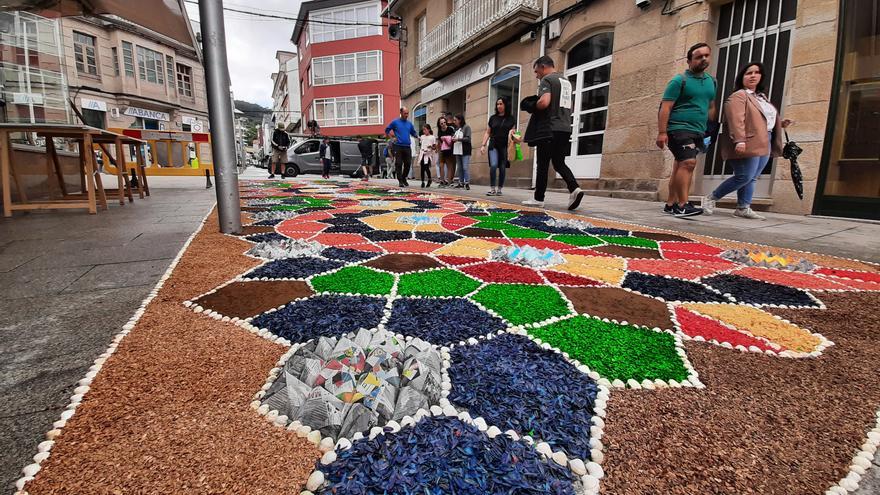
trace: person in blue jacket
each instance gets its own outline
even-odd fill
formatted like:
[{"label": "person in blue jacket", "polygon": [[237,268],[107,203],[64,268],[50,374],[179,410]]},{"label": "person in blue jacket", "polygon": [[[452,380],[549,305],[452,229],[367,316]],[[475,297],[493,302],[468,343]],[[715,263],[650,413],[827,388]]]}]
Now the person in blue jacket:
[{"label": "person in blue jacket", "polygon": [[393,152],[396,158],[395,163],[395,172],[400,187],[408,187],[407,179],[412,162],[412,151],[411,147],[412,143],[410,137],[418,138],[418,135],[411,121],[408,120],[409,112],[408,108],[400,107],[400,117],[392,121],[386,128],[385,133],[393,142],[394,147]]}]

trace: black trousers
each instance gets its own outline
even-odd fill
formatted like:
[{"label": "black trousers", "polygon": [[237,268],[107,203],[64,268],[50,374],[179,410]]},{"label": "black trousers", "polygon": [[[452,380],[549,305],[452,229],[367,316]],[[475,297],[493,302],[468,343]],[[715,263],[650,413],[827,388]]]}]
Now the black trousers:
[{"label": "black trousers", "polygon": [[431,172],[431,168],[432,164],[431,164],[430,160],[424,160],[420,163],[421,173],[421,182],[425,182],[426,175],[429,182],[432,180]]},{"label": "black trousers", "polygon": [[412,162],[412,152],[410,146],[395,146],[394,149],[396,154],[395,169],[396,176],[399,182],[403,182],[408,177]]},{"label": "black trousers", "polygon": [[330,174],[331,164],[331,160],[324,158],[326,159],[322,159],[323,171],[323,175],[325,176],[329,176]]},{"label": "black trousers", "polygon": [[565,157],[570,148],[570,133],[554,132],[552,139],[541,140],[537,144],[537,156],[536,187],[533,198],[538,201],[544,201],[545,193],[547,188],[549,168],[551,163],[556,172],[560,175],[565,182],[570,193],[579,187],[579,186],[571,170],[565,163]]}]

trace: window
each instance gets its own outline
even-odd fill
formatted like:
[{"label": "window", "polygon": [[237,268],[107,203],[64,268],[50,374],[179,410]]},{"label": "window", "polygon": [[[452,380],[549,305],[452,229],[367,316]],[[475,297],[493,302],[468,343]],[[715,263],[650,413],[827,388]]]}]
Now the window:
[{"label": "window", "polygon": [[521,70],[519,66],[508,66],[497,71],[490,81],[489,116],[495,114],[495,106],[497,99],[502,97],[506,98],[509,103],[511,108],[507,108],[507,113],[517,119],[519,115],[518,110],[520,87],[520,78]]},{"label": "window", "polygon": [[323,127],[351,126],[383,123],[382,95],[359,96],[318,99],[314,101],[315,120]]},{"label": "window", "polygon": [[137,46],[138,63],[140,79],[150,82],[164,85],[163,64],[163,55],[158,52],[141,46]]},{"label": "window", "polygon": [[114,68],[114,75],[119,77],[120,73],[119,62],[118,51],[117,47],[112,47],[111,49],[112,61]]},{"label": "window", "polygon": [[298,146],[294,151],[295,154],[299,154],[318,153],[320,145],[318,141],[310,140]]},{"label": "window", "polygon": [[177,71],[177,82],[178,92],[182,95],[188,97],[193,97],[192,88],[192,68],[188,66],[179,63],[176,65]]},{"label": "window", "polygon": [[613,32],[607,32],[593,35],[580,43],[569,51],[567,61],[565,75],[572,88],[573,106],[572,121],[573,129],[570,156],[572,169],[576,177],[598,178],[601,161],[608,110],[608,100],[612,68]]},{"label": "window", "polygon": [[85,124],[94,127],[101,129],[106,129],[105,112],[88,109],[83,108],[81,111],[83,118]]},{"label": "window", "polygon": [[80,73],[98,76],[97,67],[96,42],[96,37],[77,32],[73,32],[74,48],[74,52],[77,70]]},{"label": "window", "polygon": [[417,25],[417,41],[415,51],[418,57],[418,55],[422,49],[422,48],[426,46],[427,28],[427,18],[426,14],[422,14],[416,21]]},{"label": "window", "polygon": [[123,42],[123,59],[125,74],[128,77],[135,77],[134,64],[133,47],[131,43],[127,42]]},{"label": "window", "polygon": [[382,51],[363,52],[315,58],[312,62],[312,84],[316,86],[345,83],[378,80],[382,79]]},{"label": "window", "polygon": [[338,9],[317,11],[310,13],[310,21],[323,21],[309,23],[308,40],[314,43],[382,35],[382,30],[379,3],[365,3]]},{"label": "window", "polygon": [[166,55],[166,64],[167,78],[170,93],[174,93],[174,82],[175,78],[174,73],[174,66],[175,68],[173,57]]}]

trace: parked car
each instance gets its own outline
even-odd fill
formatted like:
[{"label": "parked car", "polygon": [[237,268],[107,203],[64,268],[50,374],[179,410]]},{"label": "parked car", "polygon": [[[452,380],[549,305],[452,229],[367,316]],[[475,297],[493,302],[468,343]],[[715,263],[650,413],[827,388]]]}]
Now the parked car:
[{"label": "parked car", "polygon": [[[292,144],[288,150],[287,163],[285,169],[285,174],[292,177],[304,173],[321,173],[323,169],[319,153],[321,138],[310,138]],[[361,165],[361,156],[355,141],[330,140],[332,160],[331,173],[339,173],[354,176],[358,171]]]}]

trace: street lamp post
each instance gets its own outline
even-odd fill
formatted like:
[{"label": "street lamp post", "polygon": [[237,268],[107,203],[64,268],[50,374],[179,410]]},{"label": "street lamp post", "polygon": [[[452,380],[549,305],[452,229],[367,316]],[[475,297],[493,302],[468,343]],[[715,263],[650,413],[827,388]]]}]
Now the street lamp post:
[{"label": "street lamp post", "polygon": [[199,9],[201,24],[201,32],[206,74],[208,107],[212,138],[212,150],[216,180],[216,192],[220,231],[224,233],[237,234],[242,232],[236,158],[236,143],[233,111],[230,98],[230,84],[226,51],[225,34],[222,0],[199,0]]}]

